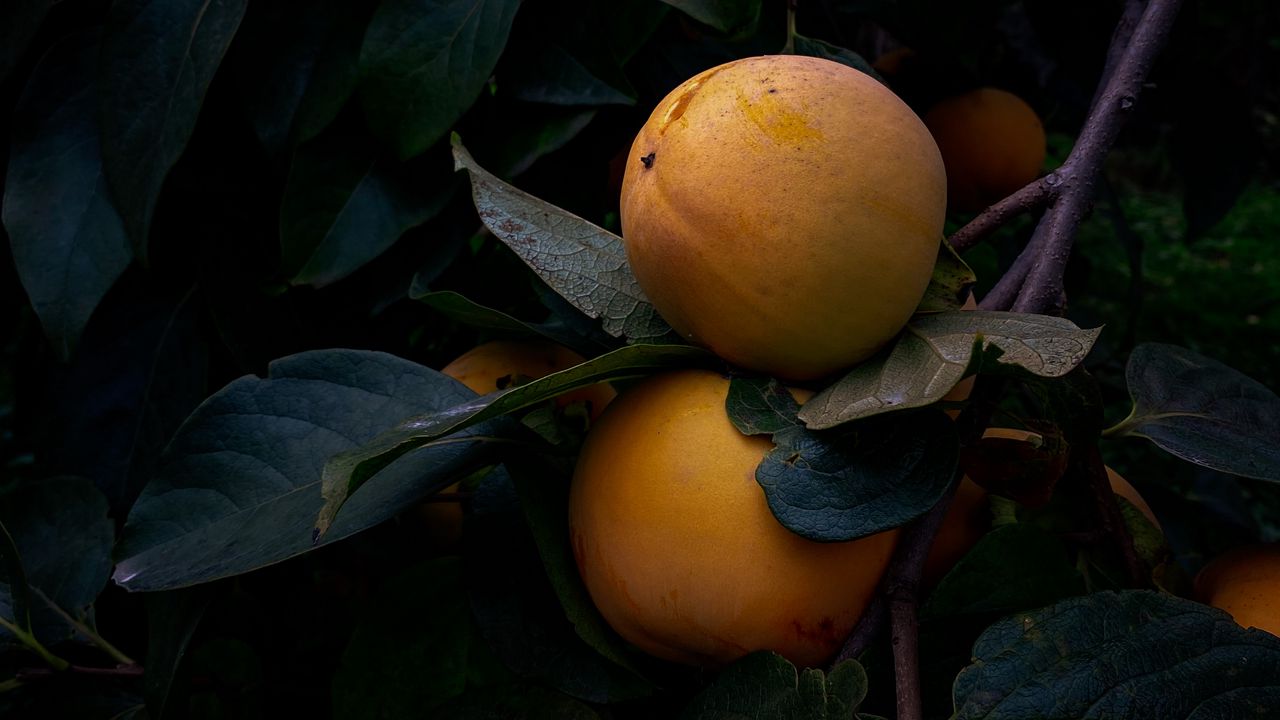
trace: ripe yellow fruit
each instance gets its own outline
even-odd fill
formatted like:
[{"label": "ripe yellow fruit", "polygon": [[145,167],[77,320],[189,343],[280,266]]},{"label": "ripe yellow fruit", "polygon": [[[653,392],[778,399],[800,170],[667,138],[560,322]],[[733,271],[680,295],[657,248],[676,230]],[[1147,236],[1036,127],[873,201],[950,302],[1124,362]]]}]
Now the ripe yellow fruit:
[{"label": "ripe yellow fruit", "polygon": [[1244,546],[1228,552],[1209,563],[1196,577],[1195,587],[1197,600],[1227,611],[1240,626],[1258,628],[1275,635],[1280,635],[1280,544]]},{"label": "ripe yellow fruit", "polygon": [[929,588],[935,586],[977,543],[991,528],[991,516],[987,491],[966,476],[962,478],[952,502],[949,507],[924,563],[921,579],[922,587]]},{"label": "ripe yellow fruit", "polygon": [[[440,372],[457,380],[476,393],[485,394],[540,378],[551,373],[570,368],[585,361],[581,355],[556,343],[540,340],[490,341],[473,348],[446,365]],[[461,505],[455,502],[424,502],[412,511],[424,536],[424,543],[430,547],[443,548],[452,546],[461,537],[463,518]],[[559,396],[556,403],[562,407],[577,402],[584,402],[593,421],[617,394],[608,384],[598,384]],[[457,492],[457,483],[444,488],[444,492]]]},{"label": "ripe yellow fruit", "polygon": [[951,209],[967,212],[980,210],[1016,191],[1037,177],[1046,155],[1046,137],[1041,121],[1033,109],[1018,96],[1000,89],[985,87],[940,101],[925,114],[924,121],[940,149],[946,166],[948,201]]},{"label": "ripe yellow fruit", "polygon": [[1157,530],[1162,530],[1162,527],[1148,503],[1128,481],[1110,467],[1105,467],[1113,492],[1128,501],[1147,518]]},{"label": "ripe yellow fruit", "polygon": [[883,76],[887,78],[892,78],[896,76],[915,59],[916,52],[908,46],[899,46],[880,55],[872,64],[873,68]]},{"label": "ripe yellow fruit", "polygon": [[[525,383],[585,362],[585,358],[564,346],[546,340],[523,340],[519,341],[491,341],[473,348],[446,365],[440,372],[455,379],[479,394],[486,394],[515,385]],[[591,419],[597,417],[617,393],[607,384],[598,384],[568,393],[557,398],[557,404],[563,407],[576,402],[586,402]]]},{"label": "ripe yellow fruit", "polygon": [[621,222],[628,260],[643,290],[663,317],[682,335],[740,366],[788,379],[815,379],[850,366],[871,355],[902,328],[922,298],[936,260],[945,214],[945,174],[938,150],[924,125],[896,95],[866,74],[829,60],[788,55],[746,58],[715,67],[684,82],[659,103],[635,139],[627,161],[620,202]]},{"label": "ripe yellow fruit", "polygon": [[870,602],[896,543],[897,530],[849,542],[817,543],[790,532],[776,521],[755,478],[755,468],[773,446],[766,437],[745,437],[733,426],[724,411],[729,381],[714,372],[684,369],[647,379],[618,398],[588,435],[577,464],[570,494],[570,533],[579,571],[596,606],[619,635],[649,654],[675,662],[715,667],[758,649],[774,650],[800,666],[819,665],[833,655]]}]

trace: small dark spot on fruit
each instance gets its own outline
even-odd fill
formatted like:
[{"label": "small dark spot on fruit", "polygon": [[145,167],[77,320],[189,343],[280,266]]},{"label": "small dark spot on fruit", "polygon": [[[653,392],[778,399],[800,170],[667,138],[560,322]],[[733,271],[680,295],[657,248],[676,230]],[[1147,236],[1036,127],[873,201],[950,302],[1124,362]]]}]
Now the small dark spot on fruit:
[{"label": "small dark spot on fruit", "polygon": [[655,151],[650,153],[640,158],[641,161],[645,168],[648,169],[652,168],[656,155]]},{"label": "small dark spot on fruit", "polygon": [[778,91],[777,90],[776,88],[769,88],[767,93],[774,94]]}]

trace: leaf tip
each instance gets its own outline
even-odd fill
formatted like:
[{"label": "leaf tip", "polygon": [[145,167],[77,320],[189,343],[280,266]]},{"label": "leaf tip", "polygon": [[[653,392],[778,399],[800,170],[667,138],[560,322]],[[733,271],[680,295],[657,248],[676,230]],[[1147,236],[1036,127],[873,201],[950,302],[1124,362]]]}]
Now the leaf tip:
[{"label": "leaf tip", "polygon": [[454,172],[464,169],[468,169],[472,163],[469,154],[462,142],[459,133],[453,131],[450,135],[450,141],[454,163]]}]

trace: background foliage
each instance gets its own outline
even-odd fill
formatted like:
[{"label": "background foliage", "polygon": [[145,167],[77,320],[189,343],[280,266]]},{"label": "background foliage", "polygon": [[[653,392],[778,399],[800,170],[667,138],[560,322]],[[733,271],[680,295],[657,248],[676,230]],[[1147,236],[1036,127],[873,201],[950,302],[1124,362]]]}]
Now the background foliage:
[{"label": "background foliage", "polygon": [[[717,717],[718,713],[779,711],[815,718],[855,708],[892,715],[892,674],[882,647],[823,676],[759,656],[716,678],[632,656],[569,585],[571,562],[556,553],[564,468],[511,466],[473,481],[465,543],[441,549],[404,508],[454,475],[488,465],[478,453],[440,448],[404,458],[395,492],[347,512],[385,521],[347,539],[337,527],[321,547],[274,542],[273,516],[244,510],[264,503],[321,502],[317,461],[408,416],[386,404],[445,407],[468,396],[417,367],[437,368],[484,338],[540,332],[595,356],[617,343],[567,306],[478,220],[466,173],[455,173],[448,134],[457,131],[481,168],[615,233],[621,167],[632,138],[657,100],[686,77],[727,59],[779,51],[785,39],[785,3],[759,0],[466,1],[20,0],[0,6],[0,117],[4,231],[11,252],[0,255],[0,513],[33,592],[31,630],[75,664],[110,665],[95,636],[146,667],[145,677],[44,676],[0,694],[0,712],[15,717],[398,717],[436,708],[442,717]],[[1080,328],[1107,325],[1086,365],[1099,382],[1109,422],[1129,412],[1124,365],[1139,341],[1185,345],[1280,389],[1280,180],[1280,12],[1266,0],[1188,1],[1137,114],[1127,125],[1068,274],[1069,316]],[[1063,160],[1091,99],[1120,3],[1076,5],[1011,1],[817,0],[801,3],[798,30],[820,53],[851,49],[871,59],[898,43],[918,53],[893,86],[919,112],[944,96],[987,83],[1014,90],[1038,109],[1052,135],[1047,170]],[[951,683],[972,656],[1017,643],[1004,616],[1114,585],[1114,564],[1045,566],[1057,540],[1046,518],[994,532],[965,560],[995,584],[998,571],[1045,580],[994,598],[953,583],[928,601],[921,640],[930,716],[975,713]],[[1173,552],[1173,586],[1223,549],[1251,540],[1280,540],[1280,496],[1272,486],[1181,463],[1144,442],[1108,442],[1104,454],[1152,502]],[[180,482],[190,474],[182,454],[160,454],[185,421],[191,456],[238,477],[246,463],[269,463],[288,484],[245,487],[237,514]],[[238,546],[209,548],[195,529],[125,521],[137,502],[177,489],[190,516],[245,524]],[[231,437],[253,438],[261,427],[218,411],[218,404],[259,402],[267,423],[296,422],[296,444],[266,447],[250,460],[215,455]],[[122,589],[151,557],[156,568],[218,558],[206,584],[141,594]],[[1032,230],[1024,220],[967,254],[982,291],[997,279]],[[42,663],[0,633],[0,680]],[[338,377],[329,406],[299,407],[300,387]],[[1101,594],[1059,611],[1085,624],[1112,612]],[[236,554],[266,544],[279,562],[243,575]],[[735,686],[763,687],[758,707],[742,708]],[[1147,619],[1165,634],[1176,609],[1156,608]],[[959,687],[981,689],[1002,680],[969,672]],[[304,501],[288,492],[315,480]]]}]

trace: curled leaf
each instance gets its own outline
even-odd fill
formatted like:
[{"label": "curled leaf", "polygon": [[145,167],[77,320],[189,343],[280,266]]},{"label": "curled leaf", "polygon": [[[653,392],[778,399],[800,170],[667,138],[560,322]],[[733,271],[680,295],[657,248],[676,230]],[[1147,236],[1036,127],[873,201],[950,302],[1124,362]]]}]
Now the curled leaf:
[{"label": "curled leaf", "polygon": [[835,432],[815,432],[796,425],[773,434],[776,446],[757,467],[756,479],[764,489],[771,511],[784,526],[808,539],[827,542],[851,540],[898,527],[928,511],[936,503],[950,480],[957,462],[958,446],[953,423],[942,413],[933,409],[914,414],[872,419]]},{"label": "curled leaf", "polygon": [[455,135],[453,145],[455,168],[467,170],[470,175],[475,205],[484,224],[563,297],[590,317],[601,319],[606,333],[636,341],[651,341],[670,337],[671,331],[646,298],[628,264],[621,238],[598,227],[577,216],[521,191],[493,176],[477,164]]},{"label": "curled leaf", "polygon": [[633,345],[606,354],[576,366],[500,392],[486,395],[427,414],[410,417],[355,448],[333,455],[324,467],[323,478],[324,505],[315,520],[316,538],[322,537],[353,493],[372,477],[405,454],[423,447],[435,440],[463,430],[485,420],[498,417],[545,401],[572,390],[615,379],[640,376],[665,368],[714,364],[718,361],[713,354],[701,349],[688,346],[657,346]]},{"label": "curled leaf", "polygon": [[974,372],[1020,372],[1042,377],[1061,377],[1079,365],[1092,347],[1101,329],[1082,330],[1066,319],[1041,315],[988,311],[953,311],[915,317],[906,327],[893,346],[861,364],[804,405],[798,417],[811,429],[823,429],[888,411],[929,405],[939,400],[965,376]]}]

